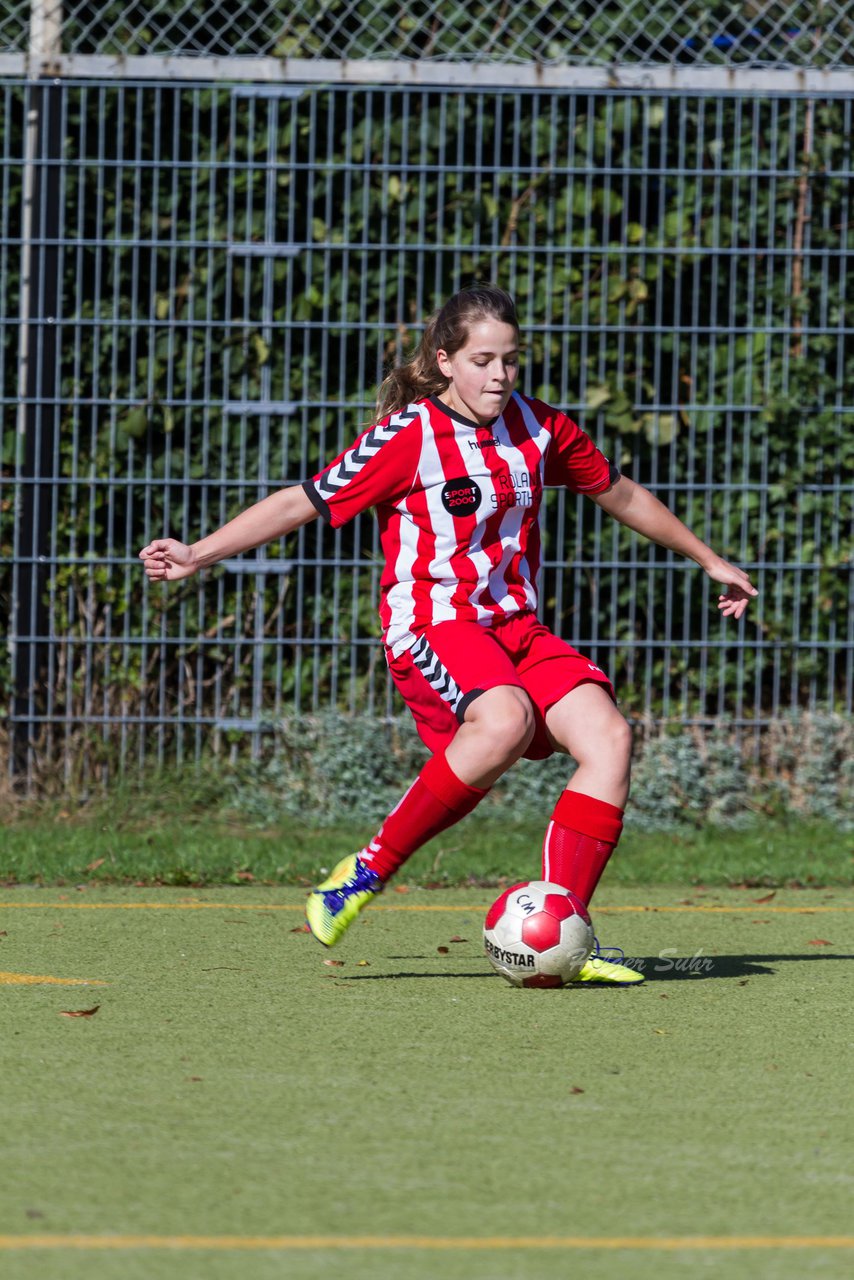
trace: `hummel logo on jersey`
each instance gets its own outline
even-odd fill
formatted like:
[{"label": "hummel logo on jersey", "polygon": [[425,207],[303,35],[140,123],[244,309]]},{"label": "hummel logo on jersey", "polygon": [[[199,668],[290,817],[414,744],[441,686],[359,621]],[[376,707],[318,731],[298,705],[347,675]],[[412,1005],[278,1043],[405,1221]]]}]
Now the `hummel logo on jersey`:
[{"label": "hummel logo on jersey", "polygon": [[494,447],[498,446],[499,442],[495,437],[491,436],[487,438],[479,441],[469,441],[469,448],[476,450],[483,450],[489,447]]},{"label": "hummel logo on jersey", "polygon": [[456,713],[463,695],[462,690],[444,666],[424,636],[421,635],[411,649],[411,655],[414,663],[434,690],[452,709]]},{"label": "hummel logo on jersey", "polygon": [[382,446],[395,437],[398,432],[418,416],[417,410],[406,409],[391,417],[387,424],[378,424],[365,434],[355,446],[345,454],[339,462],[328,469],[316,482],[316,490],[321,498],[327,500],[357,476],[363,467],[376,456]]},{"label": "hummel logo on jersey", "polygon": [[479,507],[481,500],[481,491],[478,485],[468,477],[462,477],[447,481],[441,492],[441,501],[446,511],[455,516],[467,516],[473,514]]}]

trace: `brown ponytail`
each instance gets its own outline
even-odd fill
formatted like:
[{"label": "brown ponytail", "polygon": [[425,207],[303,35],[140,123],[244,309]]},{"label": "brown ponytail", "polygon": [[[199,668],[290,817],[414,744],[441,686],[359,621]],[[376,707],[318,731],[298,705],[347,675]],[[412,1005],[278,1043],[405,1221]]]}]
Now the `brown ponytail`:
[{"label": "brown ponytail", "polygon": [[519,333],[519,325],[514,301],[508,293],[493,284],[469,286],[454,295],[428,321],[417,349],[410,358],[393,369],[384,380],[378,390],[376,414],[377,420],[403,409],[407,404],[440,394],[447,388],[449,381],[440,371],[437,362],[437,352],[442,349],[452,356],[466,344],[472,324],[489,317],[510,325]]}]

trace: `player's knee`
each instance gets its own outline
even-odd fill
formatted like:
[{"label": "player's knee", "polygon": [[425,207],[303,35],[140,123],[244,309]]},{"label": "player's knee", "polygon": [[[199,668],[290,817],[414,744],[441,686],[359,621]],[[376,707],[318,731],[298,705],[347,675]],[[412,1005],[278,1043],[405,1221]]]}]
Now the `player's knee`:
[{"label": "player's knee", "polygon": [[472,718],[484,742],[484,747],[495,760],[511,763],[524,753],[531,741],[535,730],[535,719],[532,705],[526,694],[512,687],[500,687],[489,691],[478,699],[473,705],[474,714]]},{"label": "player's knee", "polygon": [[516,759],[526,750],[532,740],[535,728],[535,719],[532,705],[526,695],[508,691],[505,697],[496,699],[484,724],[484,729],[494,744],[497,753],[508,759]]},{"label": "player's knee", "polygon": [[632,730],[623,716],[614,707],[608,715],[592,724],[582,738],[572,743],[569,748],[579,764],[596,770],[598,774],[616,781],[625,780],[630,774],[632,747]]},{"label": "player's knee", "polygon": [[602,736],[600,750],[611,763],[614,772],[628,774],[631,765],[632,745],[632,731],[630,725],[620,713],[616,712],[609,718]]}]

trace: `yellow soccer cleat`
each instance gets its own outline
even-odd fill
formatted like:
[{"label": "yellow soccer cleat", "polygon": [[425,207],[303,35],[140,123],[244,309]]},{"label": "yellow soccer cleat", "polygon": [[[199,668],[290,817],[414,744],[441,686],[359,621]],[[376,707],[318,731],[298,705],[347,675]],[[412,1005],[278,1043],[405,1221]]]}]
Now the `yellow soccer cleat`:
[{"label": "yellow soccer cleat", "polygon": [[600,983],[618,985],[626,985],[642,983],[645,979],[641,972],[624,964],[605,959],[602,950],[618,953],[622,961],[624,954],[619,948],[601,948],[595,939],[593,952],[573,981],[577,982]]},{"label": "yellow soccer cleat", "polygon": [[347,856],[338,863],[326,880],[316,887],[309,896],[306,907],[306,915],[308,926],[315,938],[325,946],[332,946],[338,941],[361,910],[371,902],[383,889],[383,881],[363,863],[357,854]]}]

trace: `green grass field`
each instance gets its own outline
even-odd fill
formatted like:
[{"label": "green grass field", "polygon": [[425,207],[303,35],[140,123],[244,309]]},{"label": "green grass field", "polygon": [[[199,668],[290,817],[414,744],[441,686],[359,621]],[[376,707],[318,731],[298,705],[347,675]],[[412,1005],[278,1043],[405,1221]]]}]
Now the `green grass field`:
[{"label": "green grass field", "polygon": [[[46,807],[16,819],[4,828],[0,880],[16,883],[125,883],[207,885],[228,883],[313,884],[319,873],[372,836],[374,828],[365,823],[326,830],[296,823],[260,828],[218,817],[216,810],[183,809],[180,794],[171,805],[162,795],[148,801],[123,797],[76,812]],[[665,832],[639,831],[630,823],[606,872],[605,885],[637,885],[671,883],[786,885],[842,885],[854,882],[854,831],[843,832],[832,821],[761,821],[745,829],[704,827]],[[494,883],[502,876],[513,881],[538,875],[544,823],[485,822],[471,818],[430,843],[410,860],[401,876],[412,885]]]},{"label": "green grass field", "polygon": [[[0,916],[3,1193],[0,1199],[0,1271],[6,1280],[322,1277],[479,1280],[716,1275],[739,1277],[849,1276],[852,1268],[850,1099],[854,1094],[846,973],[851,972],[854,891],[611,885],[602,887],[593,913],[598,933],[642,960],[648,981],[639,988],[520,992],[490,973],[480,946],[481,917],[493,894],[482,889],[392,892],[361,919],[337,950],[327,954],[300,927],[303,890],[252,886],[217,889],[5,888]],[[85,979],[106,985],[62,986],[46,979]],[[62,1015],[99,1006],[88,1018]]]}]

